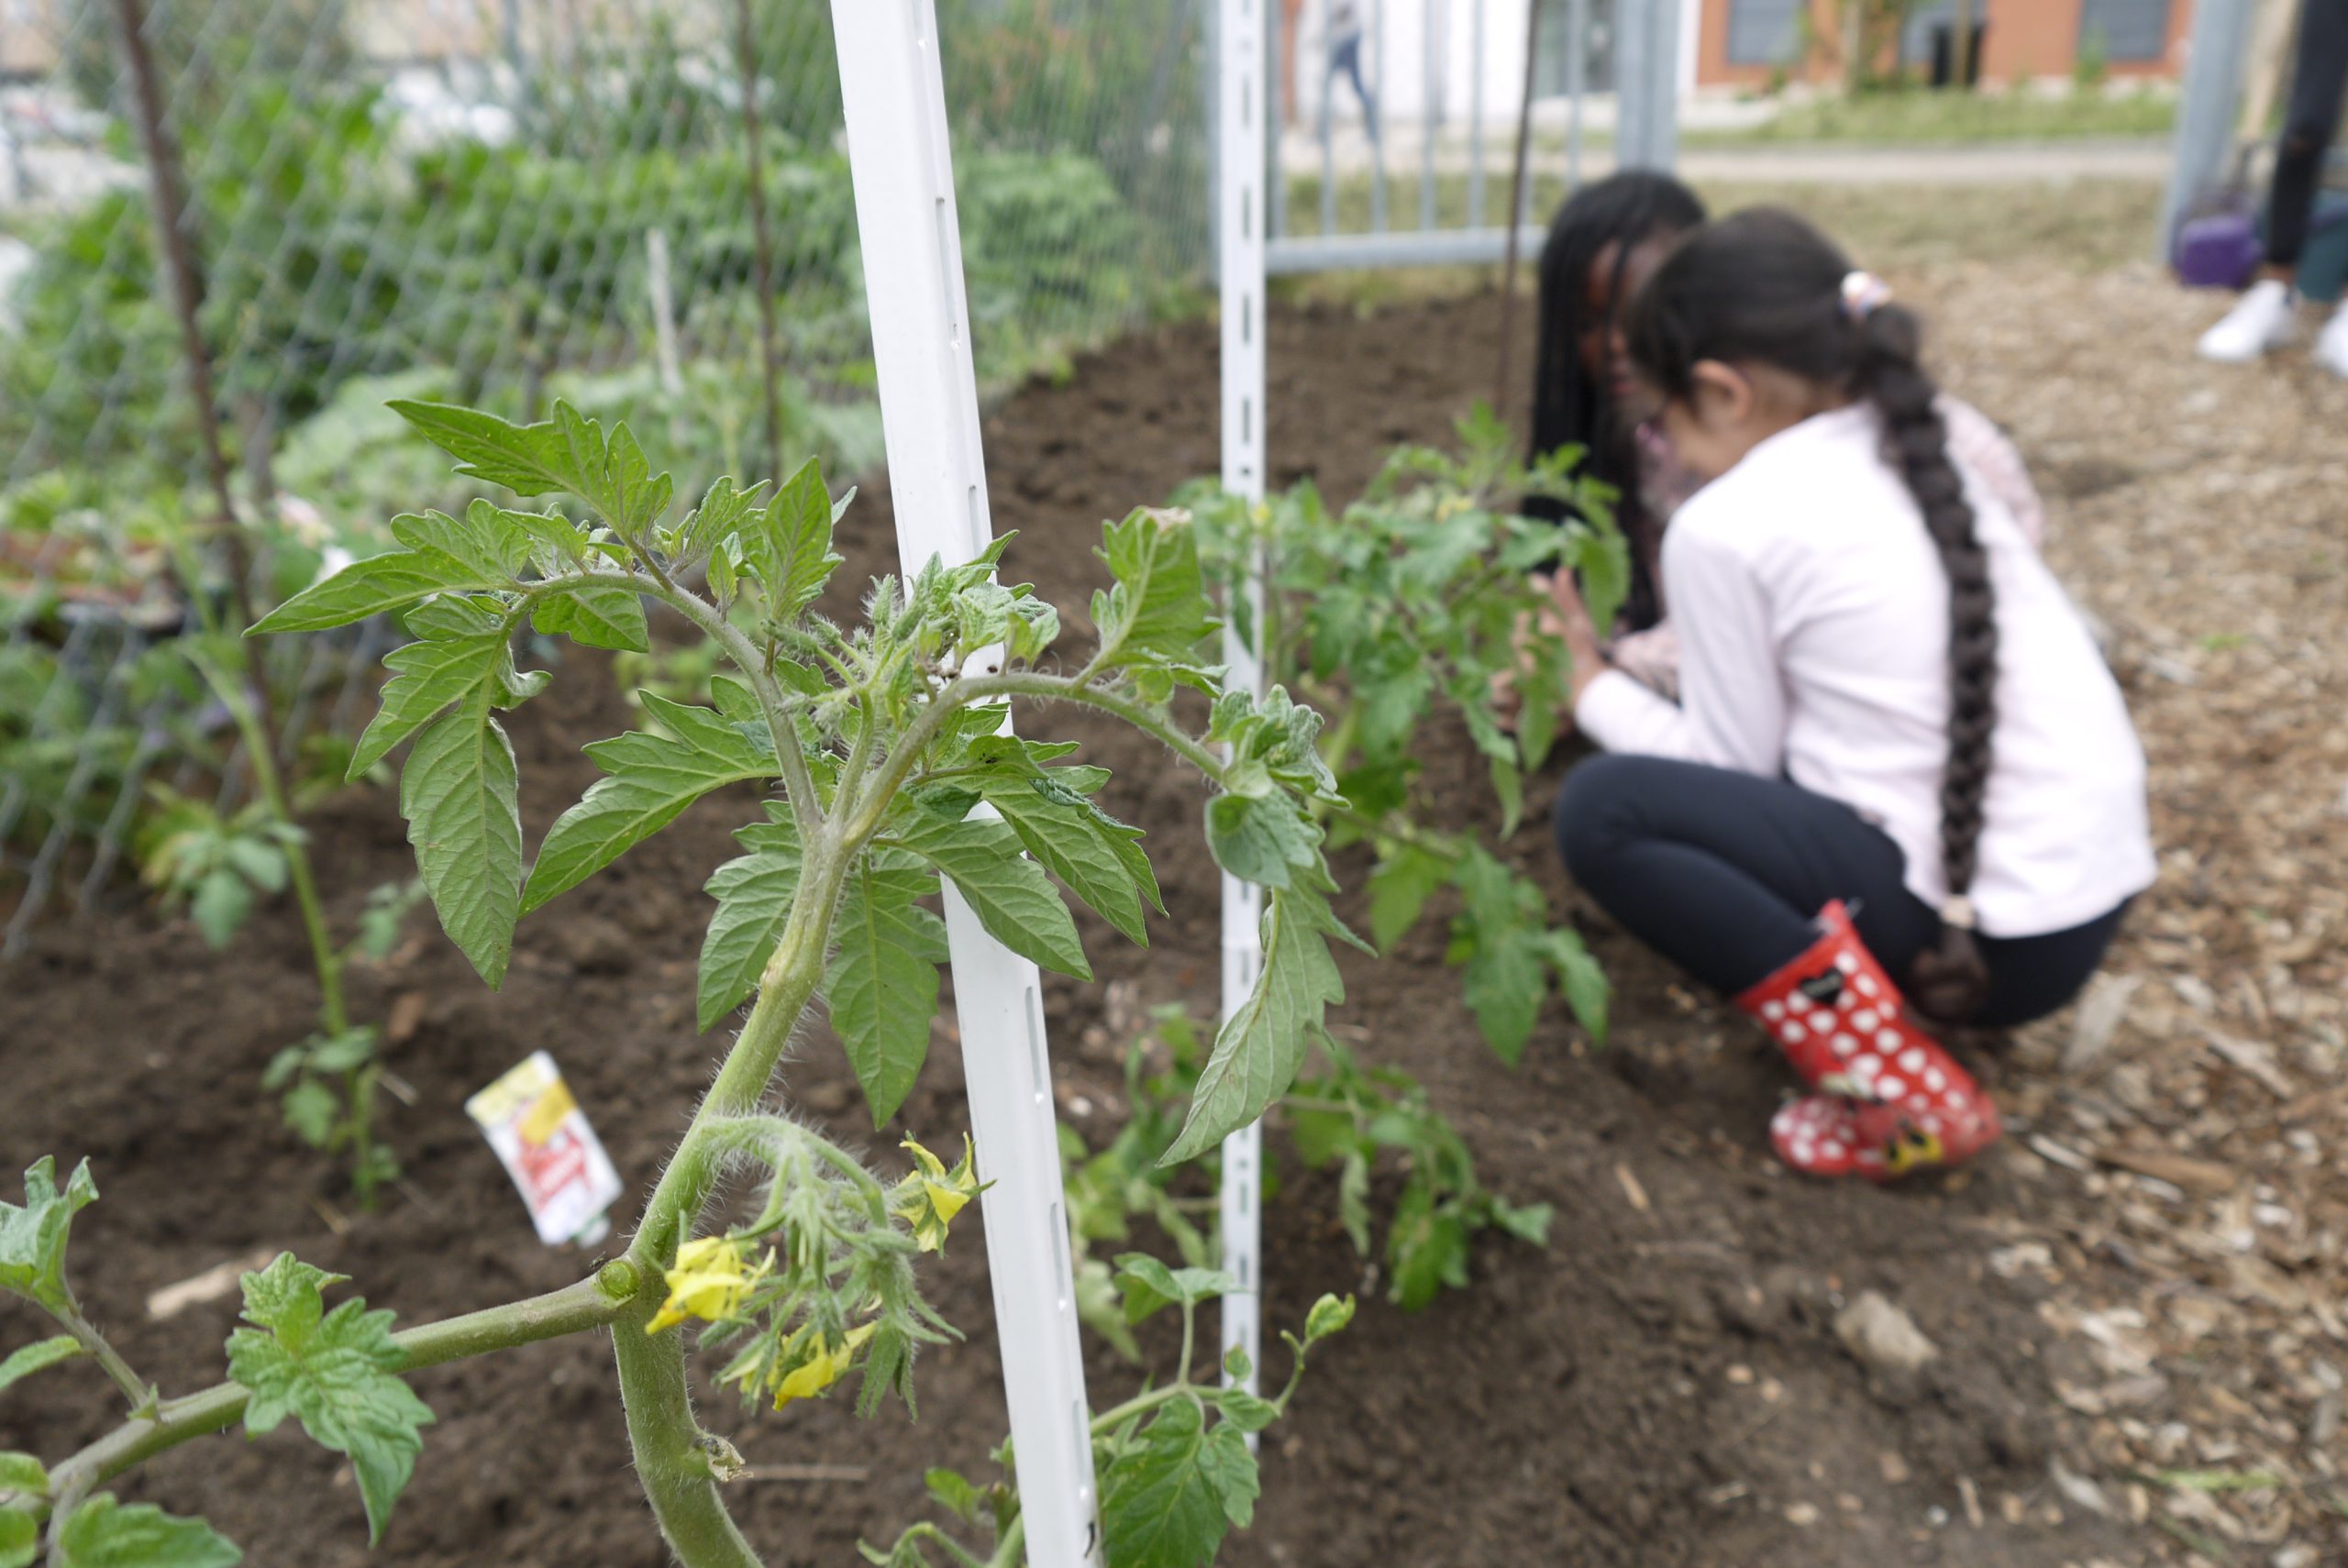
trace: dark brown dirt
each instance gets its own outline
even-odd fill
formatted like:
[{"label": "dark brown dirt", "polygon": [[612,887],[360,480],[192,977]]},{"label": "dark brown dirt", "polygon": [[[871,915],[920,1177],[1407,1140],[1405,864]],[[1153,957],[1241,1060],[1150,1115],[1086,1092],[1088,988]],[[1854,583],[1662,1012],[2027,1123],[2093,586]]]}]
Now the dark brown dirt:
[{"label": "dark brown dirt", "polygon": [[[1294,1174],[1267,1218],[1268,1322],[1292,1322],[1323,1289],[1361,1291],[1362,1316],[1312,1371],[1293,1418],[1268,1436],[1258,1522],[1224,1554],[1240,1565],[1558,1563],[1655,1568],[1879,1568],[1897,1563],[2040,1568],[2143,1556],[2143,1543],[2061,1501],[2048,1467],[2075,1440],[2048,1389],[2065,1354],[2033,1309],[2042,1286],[1986,1269],[2003,1219],[2041,1200],[2002,1156],[1950,1181],[1894,1192],[1797,1184],[1772,1165],[1761,1132],[1783,1077],[1734,1021],[1578,911],[1620,989],[1613,1044],[1593,1053],[1558,1013],[1515,1072],[1480,1045],[1431,928],[1392,959],[1349,962],[1346,1026],[1367,1056],[1421,1075],[1509,1196],[1557,1207],[1548,1250],[1487,1237],[1472,1289],[1404,1318],[1341,1236],[1331,1183]],[[715,801],[524,926],[505,992],[489,994],[436,931],[356,985],[362,1017],[421,992],[424,1022],[393,1061],[416,1098],[388,1119],[415,1181],[375,1216],[329,1223],[325,1174],[282,1133],[254,1079],[271,1050],[307,1031],[314,998],[292,911],[273,910],[225,956],[138,905],[49,933],[6,976],[0,1041],[0,1164],[90,1156],[106,1196],[79,1224],[73,1269],[85,1298],[133,1362],[180,1392],[219,1376],[230,1301],[150,1321],[147,1293],[260,1248],[290,1247],[415,1322],[567,1283],[586,1261],[542,1249],[460,1101],[533,1048],[556,1054],[631,1183],[648,1180],[718,1055],[692,1027],[692,965],[707,906],[696,889],[748,807]],[[417,1376],[440,1418],[376,1562],[652,1568],[663,1556],[633,1483],[605,1348],[584,1338]],[[1101,519],[1216,466],[1213,335],[1195,326],[1131,340],[1001,407],[988,431],[998,523],[1024,530],[1011,565],[1079,613]],[[921,1469],[942,1462],[982,1476],[1003,1422],[981,1237],[974,1225],[928,1275],[933,1297],[970,1338],[924,1363],[921,1418],[857,1422],[843,1400],[764,1419],[711,1407],[755,1464],[858,1466],[856,1481],[748,1480],[735,1496],[747,1531],[781,1563],[839,1563],[922,1514]],[[1392,441],[1441,439],[1490,373],[1498,311],[1487,297],[1361,316],[1324,309],[1273,319],[1275,481],[1312,470],[1333,495],[1351,494]],[[122,1483],[126,1494],[207,1516],[264,1566],[369,1562],[356,1495],[337,1459],[287,1433],[193,1443]],[[1199,792],[1132,737],[1062,713],[1043,722],[1118,770],[1114,808],[1148,830],[1170,911],[1144,953],[1088,924],[1100,977],[1209,1012],[1217,977],[1214,873],[1195,828]],[[576,659],[513,724],[534,836],[593,776],[577,748],[627,722],[599,667]],[[357,791],[311,823],[341,916],[409,862],[392,799]],[[76,1366],[11,1391],[0,1444],[60,1456],[112,1419],[103,1380]],[[1049,1001],[1065,1106],[1116,1104],[1118,1043],[1102,1031],[1103,988],[1058,982]],[[1843,1301],[1869,1288],[1903,1305],[1944,1352],[1920,1376],[1874,1379],[1842,1349],[1830,1324]],[[828,1040],[813,1040],[788,1076],[789,1096],[851,1137],[862,1132],[849,1076]],[[944,1146],[962,1126],[957,1055],[946,1029],[902,1125]],[[885,486],[855,508],[853,570],[889,566]],[[1482,791],[1446,744],[1428,758],[1445,811],[1483,812]],[[1139,1374],[1101,1352],[1090,1365],[1095,1401],[1114,1400]],[[1513,847],[1528,865],[1553,866],[1537,811]],[[0,1350],[39,1331],[28,1312],[0,1309]]]}]

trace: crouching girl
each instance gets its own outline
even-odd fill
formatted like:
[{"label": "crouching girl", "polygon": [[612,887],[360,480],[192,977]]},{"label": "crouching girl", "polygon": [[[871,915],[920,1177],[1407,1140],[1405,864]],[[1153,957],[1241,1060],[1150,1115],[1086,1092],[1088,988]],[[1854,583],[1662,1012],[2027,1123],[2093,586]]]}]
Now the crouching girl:
[{"label": "crouching girl", "polygon": [[1625,341],[1678,460],[1710,481],[1676,513],[1661,549],[1662,586],[1683,645],[1678,703],[1607,666],[1600,639],[1563,577],[1556,591],[1575,656],[1575,722],[1606,751],[1570,777],[1556,807],[1559,844],[1578,883],[1626,928],[1757,1019],[1812,1092],[1784,1106],[1770,1125],[1779,1156],[1805,1173],[1880,1178],[1972,1156],[1999,1134],[1998,1111],[1924,1021],[2007,1027],[2050,1012],[2076,995],[2100,962],[2131,898],[2153,881],[2142,754],[2121,697],[2085,625],[2006,506],[1950,450],[1937,389],[1918,362],[1918,321],[1799,217],[1760,209],[1700,229],[1665,260],[1633,305]]}]

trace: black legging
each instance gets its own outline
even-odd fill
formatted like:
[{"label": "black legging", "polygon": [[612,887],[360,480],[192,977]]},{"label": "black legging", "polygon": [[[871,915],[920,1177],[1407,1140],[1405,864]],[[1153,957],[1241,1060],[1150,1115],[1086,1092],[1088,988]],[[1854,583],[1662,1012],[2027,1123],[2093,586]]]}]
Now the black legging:
[{"label": "black legging", "polygon": [[2348,87],[2348,0],[2306,0],[2288,105],[2274,171],[2269,216],[2268,261],[2277,267],[2296,267],[2305,246],[2328,152],[2342,116],[2343,87]]},{"label": "black legging", "polygon": [[[1814,916],[1836,899],[1851,906],[1862,940],[1896,979],[1939,933],[1938,914],[1904,887],[1905,856],[1890,838],[1844,805],[1787,782],[1726,769],[1642,756],[1608,755],[1590,758],[1569,776],[1556,803],[1556,828],[1562,853],[1578,884],[1626,929],[1699,979],[1733,997],[1773,974],[1815,942]],[[1980,947],[1991,977],[1988,1002],[1974,1021],[1984,1027],[2010,1027],[2052,1012],[2076,995],[2098,967],[2124,914],[2124,905],[2066,933],[2018,939],[1982,938]]]}]

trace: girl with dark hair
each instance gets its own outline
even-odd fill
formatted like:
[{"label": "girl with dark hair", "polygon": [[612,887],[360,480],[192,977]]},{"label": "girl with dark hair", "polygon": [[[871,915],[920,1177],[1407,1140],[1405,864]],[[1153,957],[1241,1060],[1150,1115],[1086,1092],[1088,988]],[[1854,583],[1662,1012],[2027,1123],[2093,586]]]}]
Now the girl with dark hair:
[{"label": "girl with dark hair", "polygon": [[[1584,470],[1617,491],[1616,517],[1631,547],[1632,580],[1619,631],[1645,631],[1663,618],[1655,569],[1662,521],[1679,499],[1658,447],[1639,441],[1638,394],[1621,348],[1623,308],[1678,239],[1702,224],[1707,214],[1696,194],[1668,175],[1630,170],[1584,186],[1559,207],[1549,230],[1540,264],[1538,333],[1531,452],[1535,458],[1569,445],[1586,449]],[[1541,497],[1526,502],[1527,514],[1564,521],[1563,502]]]},{"label": "girl with dark hair", "polygon": [[1575,720],[1606,750],[1567,780],[1556,814],[1562,852],[1581,887],[1634,934],[1733,998],[1774,1037],[1814,1094],[1787,1105],[1771,1122],[1772,1145],[1798,1170],[1884,1179],[1921,1165],[1961,1162],[1998,1137],[1997,1110],[1920,1020],[2006,1027],[2048,1013],[2077,993],[2101,960],[2129,900],[2154,880],[2142,754],[2122,701],[2085,624],[2004,505],[1968,464],[1951,458],[1940,395],[1918,360],[1919,322],[1817,232],[1790,214],[1760,209],[1701,229],[1662,263],[1631,311],[1626,345],[1677,457],[1710,482],[1676,514],[1661,551],[1661,584],[1681,631],[1681,701],[1676,704],[1609,667],[1569,581],[1554,590],[1575,657]]},{"label": "girl with dark hair", "polygon": [[[1543,250],[1531,456],[1537,458],[1569,445],[1586,449],[1583,469],[1618,492],[1614,513],[1630,548],[1630,588],[1606,651],[1616,667],[1667,696],[1677,696],[1679,655],[1656,573],[1663,534],[1671,515],[1703,481],[1673,456],[1630,363],[1623,332],[1631,302],[1677,241],[1703,224],[1706,212],[1695,193],[1667,175],[1633,170],[1586,185],[1559,207]],[[1944,395],[1939,401],[1953,445],[2016,515],[2034,546],[2042,535],[2043,512],[2021,457],[1990,420],[1968,405]],[[1564,503],[1551,498],[1529,498],[1526,514],[1563,521]]]}]

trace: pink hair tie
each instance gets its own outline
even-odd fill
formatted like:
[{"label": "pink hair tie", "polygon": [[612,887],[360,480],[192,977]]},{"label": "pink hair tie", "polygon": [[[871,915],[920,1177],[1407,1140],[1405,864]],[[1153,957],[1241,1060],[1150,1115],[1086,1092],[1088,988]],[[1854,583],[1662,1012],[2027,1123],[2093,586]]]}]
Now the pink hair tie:
[{"label": "pink hair tie", "polygon": [[1863,323],[1879,307],[1889,303],[1893,296],[1889,286],[1872,273],[1863,271],[1853,271],[1844,277],[1841,286],[1841,308],[1844,316],[1855,323]]}]

